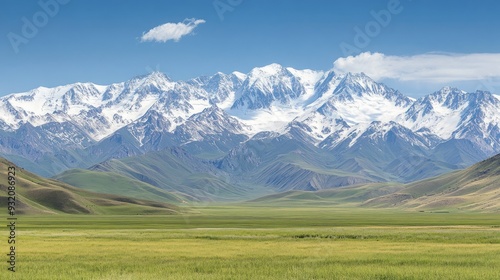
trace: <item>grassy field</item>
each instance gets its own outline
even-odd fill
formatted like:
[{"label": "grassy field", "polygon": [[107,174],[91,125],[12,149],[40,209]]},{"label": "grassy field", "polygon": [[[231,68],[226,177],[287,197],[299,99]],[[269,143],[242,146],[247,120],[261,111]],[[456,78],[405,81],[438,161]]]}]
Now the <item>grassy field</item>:
[{"label": "grassy field", "polygon": [[78,215],[20,216],[18,221],[17,272],[9,276],[6,265],[0,279],[500,279],[500,220],[497,214],[465,213],[397,212],[386,210],[317,207],[207,206],[192,209],[189,214],[158,216],[100,216]]}]

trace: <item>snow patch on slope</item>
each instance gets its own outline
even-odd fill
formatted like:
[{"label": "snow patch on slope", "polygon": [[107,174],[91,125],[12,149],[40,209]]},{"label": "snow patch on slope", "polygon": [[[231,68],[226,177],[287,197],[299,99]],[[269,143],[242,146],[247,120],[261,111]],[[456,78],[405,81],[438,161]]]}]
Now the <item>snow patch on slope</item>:
[{"label": "snow patch on slope", "polygon": [[302,102],[308,99],[314,95],[315,91],[315,87],[319,80],[324,76],[324,72],[322,71],[316,71],[308,69],[302,70],[297,70],[293,68],[289,67],[285,68],[296,77],[301,83],[304,87],[306,93],[299,98]]},{"label": "snow patch on slope", "polygon": [[287,124],[293,120],[298,115],[304,111],[300,108],[288,108],[277,105],[271,105],[269,109],[251,110],[243,110],[233,109],[227,110],[228,114],[236,118],[251,129],[246,129],[246,134],[250,137],[260,132],[265,131],[281,132]]}]

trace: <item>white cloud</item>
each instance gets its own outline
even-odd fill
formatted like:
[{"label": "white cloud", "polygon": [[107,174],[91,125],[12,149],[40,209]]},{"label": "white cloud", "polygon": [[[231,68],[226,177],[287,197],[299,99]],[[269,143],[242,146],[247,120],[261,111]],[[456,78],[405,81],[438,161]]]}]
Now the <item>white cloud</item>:
[{"label": "white cloud", "polygon": [[143,34],[141,38],[141,42],[153,41],[156,42],[166,42],[170,40],[177,42],[184,36],[190,34],[198,25],[207,22],[202,19],[193,19],[186,19],[182,22],[176,23],[166,23],[153,28],[147,32]]},{"label": "white cloud", "polygon": [[451,54],[441,53],[432,53],[410,56],[392,56],[379,53],[375,53],[365,52],[353,57],[341,58],[337,59],[334,63],[334,71],[339,73],[352,72],[363,72],[375,80],[392,79],[402,81],[419,81],[433,83],[453,82],[454,81],[469,81],[488,80],[500,78],[500,53]]}]

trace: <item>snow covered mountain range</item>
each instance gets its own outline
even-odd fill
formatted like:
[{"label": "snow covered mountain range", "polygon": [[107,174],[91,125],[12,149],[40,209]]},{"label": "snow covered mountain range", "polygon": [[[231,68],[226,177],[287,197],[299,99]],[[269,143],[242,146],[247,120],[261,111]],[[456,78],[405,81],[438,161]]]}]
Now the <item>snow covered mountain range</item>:
[{"label": "snow covered mountain range", "polygon": [[[489,92],[479,91],[468,93],[455,88],[447,87],[418,99],[413,99],[383,84],[375,82],[363,73],[337,74],[331,71],[298,70],[275,64],[251,70],[247,75],[237,72],[200,77],[187,81],[173,81],[162,73],[156,72],[120,83],[104,86],[91,83],[79,83],[51,88],[41,87],[28,92],[11,94],[0,98],[0,154],[32,171],[44,175],[52,175],[74,167],[87,167],[110,159],[139,155],[172,147],[181,147],[190,153],[213,164],[230,173],[253,161],[254,171],[268,163],[275,167],[291,165],[312,171],[312,166],[321,167],[321,175],[328,175],[329,170],[339,170],[353,174],[364,174],[363,178],[344,180],[344,184],[362,181],[393,180],[405,181],[424,177],[467,166],[500,152],[500,97]],[[264,149],[255,149],[257,142],[266,144],[268,149],[283,149],[282,143],[294,147],[274,156],[293,155],[281,166],[271,159],[264,160]],[[313,160],[307,154],[318,153],[323,155]],[[265,183],[274,184],[267,177],[259,179]]]}]

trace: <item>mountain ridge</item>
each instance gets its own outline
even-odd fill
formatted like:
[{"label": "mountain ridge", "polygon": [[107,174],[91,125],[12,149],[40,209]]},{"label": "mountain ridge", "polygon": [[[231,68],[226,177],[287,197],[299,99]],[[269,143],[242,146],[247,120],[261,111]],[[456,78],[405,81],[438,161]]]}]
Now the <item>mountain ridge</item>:
[{"label": "mountain ridge", "polygon": [[[288,140],[283,142],[272,140],[284,136],[300,143],[301,152],[317,154],[317,150],[331,158],[330,162],[322,160],[309,164],[286,161],[267,160],[261,171],[259,182],[278,183],[271,176],[270,169],[279,172],[275,176],[288,174],[297,167],[315,181],[323,175],[350,174],[345,184],[359,180],[407,182],[465,167],[500,151],[500,101],[496,95],[482,91],[467,93],[456,88],[447,87],[418,99],[411,98],[361,73],[348,73],[339,75],[332,71],[299,70],[277,64],[255,68],[247,74],[236,72],[230,74],[218,73],[185,81],[174,81],[158,71],[128,81],[104,86],[91,83],[79,83],[53,88],[38,88],[28,92],[0,97],[0,154],[28,167],[36,173],[51,176],[72,168],[87,168],[108,160],[143,155],[149,152],[181,147],[196,157],[219,161],[232,155],[234,159],[245,160],[233,154],[244,150],[249,141],[262,142],[265,138],[276,150],[283,143],[294,144]],[[293,158],[292,151],[284,151],[283,158]],[[249,163],[231,161],[233,165],[243,166]],[[328,177],[329,186],[338,186]],[[407,172],[412,166],[418,170]],[[312,189],[321,187],[313,184]]]}]

